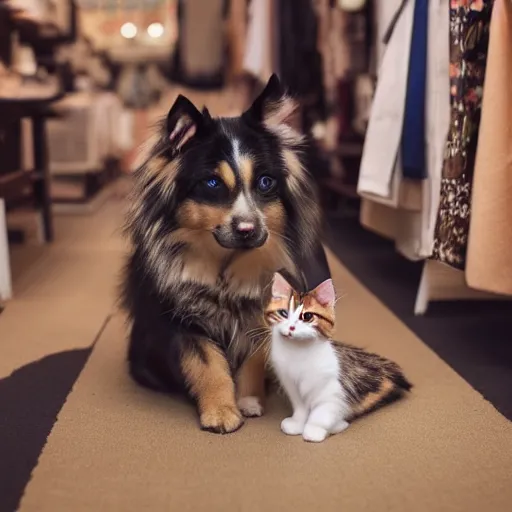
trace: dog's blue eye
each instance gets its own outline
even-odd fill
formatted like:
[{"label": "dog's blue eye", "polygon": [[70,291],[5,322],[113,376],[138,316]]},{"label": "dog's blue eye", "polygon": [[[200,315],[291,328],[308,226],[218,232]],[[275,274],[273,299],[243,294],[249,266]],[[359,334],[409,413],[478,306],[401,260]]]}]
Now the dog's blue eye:
[{"label": "dog's blue eye", "polygon": [[268,192],[273,189],[273,188],[275,184],[275,180],[272,178],[268,176],[261,176],[258,181],[258,185],[257,183],[258,189],[262,192]]},{"label": "dog's blue eye", "polygon": [[220,186],[220,180],[216,178],[211,178],[206,181],[206,183],[207,187],[213,189],[214,189]]}]

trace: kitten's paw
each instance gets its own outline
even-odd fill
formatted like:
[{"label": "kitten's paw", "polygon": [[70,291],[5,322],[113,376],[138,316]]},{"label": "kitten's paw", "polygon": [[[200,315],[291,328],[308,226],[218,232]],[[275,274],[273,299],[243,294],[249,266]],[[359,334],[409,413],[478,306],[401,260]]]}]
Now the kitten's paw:
[{"label": "kitten's paw", "polygon": [[281,428],[282,432],[288,435],[300,435],[303,433],[304,427],[303,423],[298,421],[291,417],[283,419],[281,423]]},{"label": "kitten's paw", "polygon": [[304,427],[303,436],[303,440],[310,442],[321,442],[325,440],[328,435],[328,431],[321,427],[314,425],[308,425],[308,424]]},{"label": "kitten's paw", "polygon": [[229,405],[221,405],[203,412],[200,417],[201,430],[204,430],[216,433],[223,434],[234,432],[240,428],[241,428],[244,422],[241,413],[236,407]]},{"label": "kitten's paw", "polygon": [[332,434],[336,434],[340,433],[348,428],[349,424],[348,422],[344,420],[340,420],[332,429],[331,432]]},{"label": "kitten's paw", "polygon": [[260,402],[260,399],[256,396],[246,396],[240,398],[237,404],[242,414],[246,417],[258,417],[262,416],[264,411],[263,407]]}]

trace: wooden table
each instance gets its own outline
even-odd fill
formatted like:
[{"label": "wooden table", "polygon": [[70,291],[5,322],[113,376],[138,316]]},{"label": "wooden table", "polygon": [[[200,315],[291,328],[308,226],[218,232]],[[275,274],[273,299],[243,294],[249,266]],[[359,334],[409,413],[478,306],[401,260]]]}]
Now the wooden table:
[{"label": "wooden table", "polygon": [[6,173],[0,173],[0,299],[5,300],[11,297],[12,291],[11,287],[7,230],[5,218],[5,204],[27,186],[32,186],[36,209],[40,210],[43,228],[43,237],[45,242],[51,242],[54,237],[50,190],[50,175],[48,161],[48,154],[46,128],[46,119],[52,115],[49,108],[52,103],[62,98],[63,94],[59,92],[51,96],[41,97],[29,97],[22,95],[15,97],[0,97],[0,136],[8,130],[19,126],[19,121],[24,118],[30,118],[32,123],[32,134],[34,169],[28,171],[22,169]]},{"label": "wooden table", "polygon": [[48,152],[46,128],[46,121],[52,114],[49,108],[52,103],[64,96],[60,93],[48,98],[0,98],[0,131],[5,130],[23,118],[30,118],[32,123],[32,133],[34,169],[29,171],[22,170],[0,175],[0,195],[9,201],[9,196],[23,184],[32,184],[33,188],[36,207],[41,212],[45,241],[50,243],[53,239],[53,226],[51,210],[50,183],[50,177],[48,161]]}]

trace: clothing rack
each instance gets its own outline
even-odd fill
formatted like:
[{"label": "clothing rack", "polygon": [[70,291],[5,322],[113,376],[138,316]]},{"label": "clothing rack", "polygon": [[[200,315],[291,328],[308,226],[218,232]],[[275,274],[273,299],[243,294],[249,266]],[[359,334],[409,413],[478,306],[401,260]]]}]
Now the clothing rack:
[{"label": "clothing rack", "polygon": [[465,276],[463,271],[455,269],[437,261],[432,260],[428,260],[423,263],[423,268],[414,306],[414,315],[421,316],[427,313],[428,308],[431,302],[436,302],[462,300],[510,300],[510,297],[483,292],[470,288],[465,281]]},{"label": "clothing rack", "polygon": [[[474,271],[472,275],[470,270],[463,271],[454,269],[437,261],[428,260],[424,264],[415,305],[415,315],[425,314],[430,302],[437,301],[466,300],[510,300],[510,296],[481,291],[471,287],[472,283],[476,285],[483,283],[483,278],[479,283],[475,282]],[[484,96],[484,100],[479,141],[483,148],[482,154],[476,158],[485,162],[485,168],[499,168],[501,161],[491,161],[481,155],[486,154],[486,138],[495,138],[495,133],[499,133],[496,117],[492,109],[507,110],[505,98],[494,100],[486,105]],[[489,56],[493,49],[493,44],[498,47],[509,47],[512,42],[512,37],[510,24],[511,12],[504,1],[501,5],[499,0],[494,2],[494,8],[503,9],[499,14],[494,11],[493,15],[501,21],[508,19],[508,29],[507,22],[494,24],[496,32],[492,34],[494,20],[490,22],[491,38],[489,44]],[[504,62],[493,61],[492,65],[488,59],[486,75],[486,86],[484,90],[490,97],[494,98],[494,91],[488,89],[495,81],[497,89],[501,91],[509,81],[511,50],[508,57],[503,55]],[[476,205],[472,205],[472,219],[484,210],[475,211]],[[487,118],[492,121],[492,131],[484,132],[488,125]],[[500,153],[500,146],[491,149],[491,153]],[[499,229],[498,225],[490,225],[488,229]],[[494,282],[494,288],[507,289],[506,285],[497,287]],[[507,67],[508,62],[509,74],[502,70]],[[472,181],[475,188],[476,174]],[[508,189],[506,181],[502,188]],[[487,282],[487,287],[491,288],[491,282]],[[501,266],[498,262],[494,262],[497,267]],[[485,245],[481,239],[477,242]],[[485,178],[492,180],[492,175]],[[508,92],[501,93],[506,97]],[[506,140],[503,145],[508,146]]]},{"label": "clothing rack", "polygon": [[[449,104],[442,101],[442,92],[452,90],[448,79],[448,65],[457,67],[457,61],[453,62],[453,48],[441,42],[451,38],[453,27],[447,23],[455,18],[458,23],[474,23],[473,19],[453,10],[466,7],[455,7],[445,0],[429,3],[427,35],[429,57],[426,66],[428,83],[425,107],[430,109],[426,120],[427,182],[404,174],[400,157],[402,127],[396,120],[403,118],[408,72],[404,64],[408,60],[417,64],[418,53],[413,57],[413,41],[421,38],[415,30],[417,2],[392,1],[377,5],[381,11],[381,31],[386,34],[379,75],[381,90],[377,89],[374,99],[374,125],[370,119],[371,138],[366,138],[360,177],[358,191],[364,198],[360,222],[368,229],[395,240],[397,251],[412,261],[424,261],[414,307],[414,315],[424,315],[432,302],[463,300],[510,300],[512,289],[512,266],[507,263],[507,256],[512,254],[511,238],[503,231],[510,216],[507,200],[512,188],[512,180],[508,179],[511,141],[490,123],[493,118],[505,119],[510,111],[510,86],[512,50],[506,55],[496,49],[509,48],[512,43],[510,0],[485,1],[478,13],[491,35],[488,43],[482,35],[478,41],[480,56],[487,44],[489,48],[485,76],[485,95],[483,104],[474,90],[477,77],[471,77],[467,91],[455,90]],[[478,152],[461,137],[456,127],[467,120],[470,131],[466,136],[478,141]],[[484,190],[482,170],[493,169],[493,177],[486,175],[487,184],[496,179],[503,185]],[[471,156],[455,160],[466,148]],[[482,113],[481,120],[473,115],[477,107]],[[390,56],[401,55],[402,66]],[[411,46],[411,58],[402,51]],[[391,41],[389,25],[396,30]],[[446,156],[447,144],[451,152]]]}]

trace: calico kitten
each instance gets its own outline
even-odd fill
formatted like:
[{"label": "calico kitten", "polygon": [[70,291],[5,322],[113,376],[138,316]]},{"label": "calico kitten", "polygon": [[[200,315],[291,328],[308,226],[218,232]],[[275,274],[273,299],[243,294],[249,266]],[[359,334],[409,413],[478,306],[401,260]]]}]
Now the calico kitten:
[{"label": "calico kitten", "polygon": [[272,327],[272,338],[270,346],[270,362],[293,407],[293,415],[281,421],[281,430],[288,435],[302,435],[305,441],[321,442],[330,434],[339,433],[347,428],[350,420],[376,409],[399,398],[412,387],[397,364],[382,357],[353,346],[332,340],[335,314],[335,292],[331,278],[325,281],[312,291],[300,295],[280,274],[275,274],[272,289],[272,299],[266,310],[266,320]]}]

